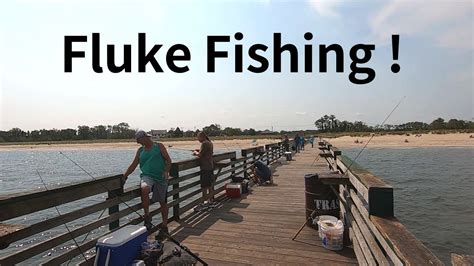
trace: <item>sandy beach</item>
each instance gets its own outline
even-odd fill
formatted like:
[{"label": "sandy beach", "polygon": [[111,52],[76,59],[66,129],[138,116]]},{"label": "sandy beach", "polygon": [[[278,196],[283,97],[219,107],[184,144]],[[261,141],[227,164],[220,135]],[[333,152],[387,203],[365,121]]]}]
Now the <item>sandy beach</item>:
[{"label": "sandy beach", "polygon": [[[474,138],[469,137],[474,134],[464,133],[452,133],[450,134],[423,134],[416,136],[415,134],[405,135],[392,135],[374,136],[367,147],[392,147],[396,148],[403,147],[474,147]],[[60,143],[56,144],[46,144],[4,145],[0,145],[0,151],[25,150],[89,150],[112,149],[127,149],[134,150],[138,148],[138,144],[134,142],[114,142],[112,143],[91,143],[69,144]],[[250,139],[234,139],[230,140],[213,140],[215,150],[233,150],[253,147],[277,142],[279,140],[273,139],[258,139],[254,141]],[[362,147],[370,138],[370,136],[364,137],[358,137],[345,136],[336,138],[328,138],[327,140],[335,146],[341,148]],[[190,150],[199,148],[199,141],[169,141],[163,140],[164,145],[171,149],[177,149]]]},{"label": "sandy beach", "polygon": [[[25,150],[49,150],[53,151],[74,150],[91,150],[114,149],[136,150],[140,145],[135,142],[115,142],[111,143],[91,143],[67,144],[61,143],[53,144],[29,144],[21,145],[23,144],[9,145],[0,145],[0,151]],[[232,150],[248,148],[278,142],[276,139],[256,139],[255,142],[250,139],[235,139],[231,140],[213,140],[215,150]],[[169,149],[192,150],[200,147],[199,141],[167,141],[165,140],[161,142]]]},{"label": "sandy beach", "polygon": [[[421,147],[474,147],[474,138],[469,137],[472,135],[474,137],[474,134],[464,133],[452,133],[448,134],[420,134],[417,136],[416,134],[404,135],[392,135],[374,136],[367,147],[380,147],[378,148],[391,147],[395,148],[406,147],[412,148]],[[370,138],[370,136],[364,137],[358,137],[342,136],[344,137],[332,138],[328,138],[327,140],[336,147],[341,148],[363,147]]]}]

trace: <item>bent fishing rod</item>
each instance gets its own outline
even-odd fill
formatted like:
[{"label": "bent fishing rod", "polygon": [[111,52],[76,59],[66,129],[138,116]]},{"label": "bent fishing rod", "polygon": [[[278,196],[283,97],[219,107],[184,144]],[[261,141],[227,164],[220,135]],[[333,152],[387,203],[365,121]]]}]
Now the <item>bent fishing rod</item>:
[{"label": "bent fishing rod", "polygon": [[[78,248],[85,261],[87,262],[87,258],[85,257],[84,253],[78,243],[74,237],[72,233],[67,225],[67,223],[63,223],[63,224],[66,228],[71,238],[74,242],[75,244]],[[46,191],[50,191],[49,190],[42,177],[37,169],[35,169],[37,174],[39,177],[43,185],[46,190]],[[57,206],[54,206],[55,209],[59,216],[61,216],[62,215],[59,210]],[[89,265],[91,265],[90,262]]]},{"label": "bent fishing rod", "polygon": [[[354,163],[359,157],[376,134],[372,134],[368,141],[366,143],[354,159],[355,160],[351,160],[351,163],[343,174],[343,176],[345,176],[349,173],[350,169]],[[317,209],[315,208],[298,231],[293,237],[292,240],[296,240],[295,239],[313,216],[315,214]],[[386,117],[383,121],[380,126],[384,125],[388,119],[399,106],[403,101],[406,97],[407,96],[403,96],[402,98],[397,104]],[[333,187],[331,185],[331,189],[334,191]]]},{"label": "bent fishing rod", "polygon": [[[200,258],[188,248],[181,243],[175,239],[167,232],[166,232],[160,228],[159,231],[164,235],[170,240],[177,245],[191,256],[204,265],[208,265],[205,261]],[[77,163],[69,157],[60,151],[60,154],[70,161],[84,172],[95,181],[99,181],[94,177],[90,174],[90,173]],[[116,198],[128,208],[134,212],[142,219],[144,219],[144,217],[130,206],[123,200],[119,197]],[[106,191],[110,192],[110,190],[104,185],[100,183],[97,184],[100,184]],[[155,225],[154,225],[150,222],[153,227],[155,227]]]}]

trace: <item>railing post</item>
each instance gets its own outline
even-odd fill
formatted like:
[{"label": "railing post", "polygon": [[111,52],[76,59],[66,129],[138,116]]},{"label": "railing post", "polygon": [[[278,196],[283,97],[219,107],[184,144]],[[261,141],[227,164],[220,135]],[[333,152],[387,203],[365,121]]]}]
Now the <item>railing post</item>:
[{"label": "railing post", "polygon": [[236,154],[234,151],[234,155],[231,159],[230,157],[231,165],[232,172],[231,170],[231,176],[234,176],[236,171],[235,172],[236,167],[235,163],[236,159]]},{"label": "railing post", "polygon": [[[171,167],[170,174],[173,178],[179,178],[179,169],[178,164],[173,163]],[[173,216],[176,221],[180,220],[180,205],[178,202],[173,208]],[[179,200],[179,195],[180,193],[178,192],[173,195],[173,201],[175,201]],[[177,184],[173,184],[173,190],[178,190],[179,188],[179,182],[175,183]]]},{"label": "railing post", "polygon": [[244,176],[244,178],[248,178],[247,167],[247,151],[245,150],[241,150],[241,155],[245,158],[243,162]]},{"label": "railing post", "polygon": [[271,144],[266,144],[268,145],[265,145],[267,164],[268,165],[270,164],[270,160],[271,148]]},{"label": "railing post", "polygon": [[[113,190],[109,190],[108,192],[108,196],[107,200],[110,199],[117,197],[119,197],[123,192],[123,184],[120,188]],[[120,226],[120,222],[118,218],[117,220],[113,221],[114,222],[109,223],[109,230],[111,231],[119,227]],[[119,212],[119,204],[112,206],[108,208],[109,215]],[[121,179],[123,178],[122,174],[119,178]]]}]

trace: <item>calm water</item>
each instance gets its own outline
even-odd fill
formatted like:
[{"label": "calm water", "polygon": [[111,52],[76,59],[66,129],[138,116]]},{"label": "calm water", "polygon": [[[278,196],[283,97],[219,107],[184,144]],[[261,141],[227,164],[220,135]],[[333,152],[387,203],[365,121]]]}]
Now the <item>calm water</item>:
[{"label": "calm water", "polygon": [[[366,149],[356,161],[361,165],[394,186],[395,202],[395,216],[419,239],[446,263],[450,265],[450,253],[474,254],[474,159],[474,148],[417,148],[407,149],[382,148],[378,149]],[[354,158],[360,149],[343,150],[343,154]]]},{"label": "calm water", "polygon": [[[409,229],[444,261],[449,262],[449,252],[455,252],[465,254],[474,254],[474,206],[474,181],[473,172],[474,148],[444,148],[384,149],[366,149],[359,158],[357,162],[385,180],[395,188],[395,214]],[[44,188],[36,170],[41,174],[48,187],[81,181],[89,181],[91,178],[57,151],[46,151],[25,150],[0,152],[0,195]],[[134,150],[79,150],[63,152],[94,176],[117,174],[124,172],[134,155]],[[7,250],[0,250],[0,257],[47,239],[59,233],[65,232],[64,225],[50,231],[13,244]],[[8,222],[20,224],[31,224],[57,215],[56,210],[51,209],[25,217],[21,217]],[[83,205],[88,205],[104,200],[106,194],[59,206],[61,214]],[[23,264],[37,263],[49,258],[48,253],[54,255],[70,248],[75,244],[71,241],[65,245],[46,252]],[[190,152],[170,149],[170,155],[174,161],[192,158]],[[92,215],[85,219],[68,223],[70,229],[98,219],[100,212]],[[126,186],[137,185],[139,181],[138,170],[129,179]],[[354,157],[358,149],[343,150],[343,154]],[[90,239],[104,231],[105,227],[93,231],[87,238]],[[75,239],[80,243],[84,236]],[[136,213],[127,218],[137,218]]]}]

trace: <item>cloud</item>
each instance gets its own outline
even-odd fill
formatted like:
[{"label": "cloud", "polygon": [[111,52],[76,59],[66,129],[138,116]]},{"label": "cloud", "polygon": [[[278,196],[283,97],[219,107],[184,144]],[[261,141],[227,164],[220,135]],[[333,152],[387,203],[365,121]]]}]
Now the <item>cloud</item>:
[{"label": "cloud", "polygon": [[338,8],[341,6],[342,2],[341,0],[308,0],[311,7],[315,9],[318,14],[323,17],[334,18],[338,18],[341,16],[338,12]]},{"label": "cloud", "polygon": [[304,116],[308,113],[306,112],[295,112],[295,114],[300,116]]},{"label": "cloud", "polygon": [[365,114],[363,113],[357,112],[356,111],[355,116],[360,117],[365,116]]},{"label": "cloud", "polygon": [[382,7],[369,22],[370,26],[375,37],[380,42],[389,42],[392,34],[398,34],[410,36],[426,36],[435,40],[441,47],[471,49],[473,45],[472,38],[472,17],[474,8],[471,0],[451,1],[413,1],[395,0]]}]

